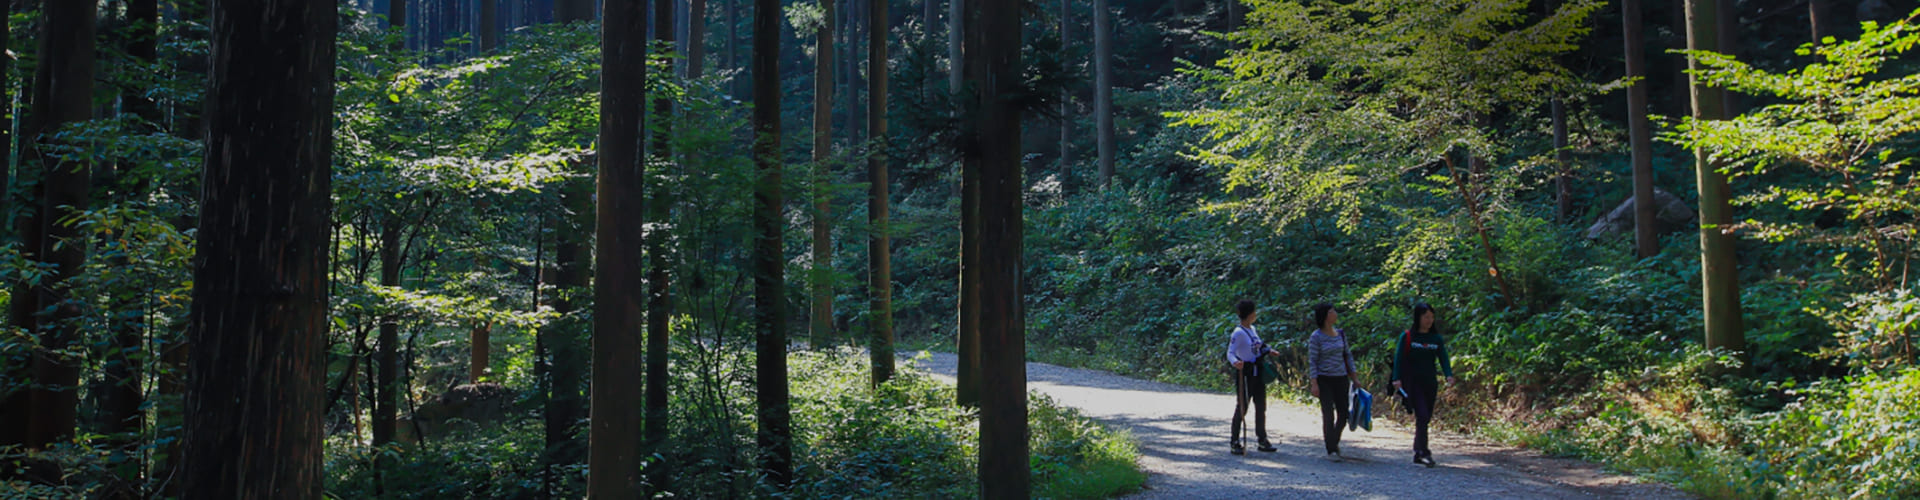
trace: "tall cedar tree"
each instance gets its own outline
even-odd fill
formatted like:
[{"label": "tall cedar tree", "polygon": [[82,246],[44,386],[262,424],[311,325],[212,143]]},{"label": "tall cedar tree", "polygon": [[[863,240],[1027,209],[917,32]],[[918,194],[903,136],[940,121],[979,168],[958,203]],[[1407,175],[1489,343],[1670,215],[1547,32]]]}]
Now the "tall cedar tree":
[{"label": "tall cedar tree", "polygon": [[707,0],[690,0],[688,14],[689,19],[688,36],[685,46],[687,47],[687,79],[698,79],[704,76],[705,58],[707,54],[706,50],[707,18]]},{"label": "tall cedar tree", "polygon": [[[1063,86],[1060,90],[1058,109],[1059,138],[1057,147],[1058,159],[1058,174],[1062,184],[1061,188],[1063,192],[1070,192],[1072,176],[1070,169],[1072,158],[1071,142],[1074,121],[1070,109],[1072,96],[1069,88]],[[1062,53],[1066,52],[1071,42],[1070,23],[1072,19],[1071,0],[1059,0],[1058,26]],[[1238,0],[1228,0],[1230,10]]]},{"label": "tall cedar tree", "polygon": [[[0,388],[0,447],[24,444],[26,421],[30,414],[27,404],[29,395],[21,388],[27,384],[10,384]],[[0,349],[0,361],[6,368],[0,371],[0,377],[15,381],[28,381],[26,353],[13,346]],[[0,85],[0,119],[12,124],[14,116],[12,88],[11,84]],[[10,158],[12,153],[12,141],[11,126],[0,127],[0,158]],[[11,193],[0,193],[0,217],[12,216],[13,199]],[[0,57],[0,80],[10,78],[12,70],[10,57]],[[10,40],[10,23],[0,22],[0,39]],[[0,16],[10,17],[12,2],[0,2]],[[12,186],[16,180],[11,169],[0,168],[7,176],[4,186]],[[19,326],[19,316],[10,316],[11,325]],[[0,468],[12,469],[10,464],[0,463]]]},{"label": "tall cedar tree", "polygon": [[834,295],[831,283],[833,249],[831,236],[830,201],[831,170],[829,164],[832,159],[832,121],[834,80],[835,18],[832,0],[821,0],[820,5],[825,16],[817,29],[814,72],[814,92],[812,134],[813,187],[812,242],[812,266],[809,281],[811,288],[810,340],[816,349],[826,347],[834,342]]},{"label": "tall cedar tree", "polygon": [[[633,223],[645,210],[645,158],[640,148],[648,104],[645,83],[648,51],[646,4],[640,0],[609,1],[604,12],[602,35],[603,62],[600,110],[596,256],[592,381],[633,381],[642,378],[641,337],[646,325],[643,310],[643,260],[636,258],[644,251],[645,225]],[[592,386],[589,496],[598,499],[632,499],[640,497],[642,396],[630,383],[596,383]]]},{"label": "tall cedar tree", "polygon": [[[380,318],[375,359],[376,373],[372,414],[372,442],[376,447],[392,443],[396,439],[398,411],[403,392],[398,386],[400,365],[399,360],[399,326],[397,317],[389,315]],[[400,214],[396,211],[386,213],[380,223],[378,250],[380,265],[379,279],[382,286],[400,287],[403,253],[401,249],[401,237],[404,227],[400,219]]]},{"label": "tall cedar tree", "polygon": [[[978,218],[980,185],[979,170],[967,167],[963,158],[961,169],[961,225],[962,235],[959,262],[960,266],[958,308],[958,326],[956,340],[957,363],[956,368],[956,405],[978,409],[980,402],[980,283]],[[965,68],[964,57],[967,17],[963,9],[966,0],[950,0],[949,36],[950,91],[957,94],[963,91]]]},{"label": "tall cedar tree", "polygon": [[[580,463],[582,450],[578,441],[580,421],[586,412],[586,402],[581,393],[589,356],[577,321],[562,320],[548,324],[541,333],[543,345],[550,355],[547,365],[549,394],[546,406],[545,427],[548,462],[555,464]],[[569,316],[579,309],[578,298],[584,295],[590,279],[592,241],[595,222],[593,218],[593,186],[583,180],[571,180],[560,187],[560,195],[563,214],[558,219],[554,283],[558,297],[551,299],[556,314]],[[555,21],[562,24],[593,20],[592,0],[557,0],[555,4]],[[639,36],[644,37],[644,23]]]},{"label": "tall cedar tree", "polygon": [[1652,144],[1646,63],[1642,5],[1641,0],[1621,0],[1624,41],[1624,53],[1627,78],[1633,82],[1628,92],[1628,123],[1631,154],[1631,174],[1634,205],[1634,236],[1638,257],[1651,258],[1660,253],[1659,229],[1656,225],[1657,207],[1654,201],[1655,182],[1652,167]]},{"label": "tall cedar tree", "polygon": [[36,449],[63,442],[74,434],[78,407],[80,359],[67,353],[77,339],[81,301],[73,300],[67,283],[81,273],[86,247],[70,218],[87,209],[91,187],[91,165],[83,161],[67,161],[47,151],[62,127],[90,119],[92,110],[95,6],[92,2],[50,2],[44,7],[45,30],[40,55],[46,77],[38,77],[33,106],[36,126],[32,159],[43,164],[38,226],[38,242],[44,262],[54,269],[34,290],[35,306],[52,311],[31,323],[39,344],[33,363],[32,411],[26,444]]},{"label": "tall cedar tree", "polygon": [[497,27],[498,21],[498,7],[500,0],[475,0],[480,4],[477,31],[478,48],[481,53],[491,53],[497,46],[500,33]]},{"label": "tall cedar tree", "polygon": [[208,132],[188,338],[192,349],[188,378],[183,497],[318,499],[322,493],[322,407],[327,316],[333,95],[335,62],[336,2],[325,0],[215,0],[212,4],[211,69],[207,97]]},{"label": "tall cedar tree", "polygon": [[888,163],[890,156],[887,128],[889,62],[887,38],[890,28],[887,0],[867,0],[870,8],[868,30],[869,132],[871,149],[868,158],[869,169],[870,271],[871,302],[869,315],[870,337],[869,350],[872,367],[872,381],[877,386],[893,377],[895,369],[895,354],[892,307],[892,281],[890,255],[889,190]]},{"label": "tall cedar tree", "polygon": [[[671,198],[663,183],[656,183],[652,189],[646,191],[647,214],[644,220],[651,221],[655,229],[644,234],[648,261],[648,284],[645,398],[645,416],[644,435],[647,449],[653,452],[665,452],[661,449],[667,437],[669,390],[670,322],[673,310],[668,270],[670,266],[666,231],[658,228],[668,227]],[[671,149],[672,125],[675,119],[674,102],[667,93],[662,93],[654,101],[657,125],[652,132],[654,143],[653,155],[663,162],[672,162],[675,158]],[[672,26],[674,1],[655,0],[654,20],[655,39],[666,45],[673,45],[675,31]],[[656,467],[654,486],[664,488],[667,477],[664,467]]]},{"label": "tall cedar tree", "polygon": [[783,489],[792,482],[792,440],[787,367],[787,307],[784,287],[782,172],[780,136],[779,38],[782,6],[779,0],[755,0],[752,53],[754,156],[759,175],[755,187],[755,208],[753,218],[756,234],[752,256],[756,322],[757,411],[760,424],[757,437],[762,473],[776,488]]},{"label": "tall cedar tree", "polygon": [[972,143],[965,145],[965,168],[976,171],[980,184],[977,233],[980,240],[980,333],[982,375],[980,419],[979,478],[982,498],[1023,500],[1031,495],[1026,394],[1023,296],[1021,292],[1023,231],[1023,183],[1021,167],[1021,114],[1015,96],[1025,94],[1019,74],[1022,37],[1021,4],[1020,0],[978,0],[969,3],[965,57],[966,75],[977,107],[969,132]]},{"label": "tall cedar tree", "polygon": [[1108,0],[1094,0],[1093,25],[1094,34],[1096,79],[1095,88],[1095,110],[1098,156],[1099,188],[1105,189],[1110,187],[1115,173],[1116,150],[1113,119],[1112,89],[1113,83],[1113,33],[1111,8]]},{"label": "tall cedar tree", "polygon": [[[1735,235],[1726,232],[1733,222],[1729,181],[1710,151],[1696,146],[1695,154],[1699,201],[1705,347],[1741,352],[1745,347],[1740,305]],[[1720,16],[1725,14],[1716,0],[1686,0],[1688,49],[1698,51],[1716,51],[1721,49]],[[1695,77],[1689,87],[1695,120],[1718,120],[1726,118],[1726,90],[1705,85]],[[1689,68],[1697,71],[1704,69],[1696,58],[1688,58]]]}]

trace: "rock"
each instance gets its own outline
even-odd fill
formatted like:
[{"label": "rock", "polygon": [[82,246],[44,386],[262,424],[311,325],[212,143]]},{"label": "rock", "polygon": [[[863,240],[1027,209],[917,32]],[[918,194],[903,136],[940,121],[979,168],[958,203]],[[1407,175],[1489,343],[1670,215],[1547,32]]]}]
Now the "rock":
[{"label": "rock", "polygon": [[[1697,219],[1695,213],[1686,203],[1675,196],[1663,190],[1656,189],[1654,199],[1659,208],[1655,218],[1659,226],[1657,232],[1663,234],[1691,226]],[[1587,238],[1596,239],[1612,233],[1631,232],[1634,226],[1634,199],[1630,197],[1591,225],[1587,231]]]}]

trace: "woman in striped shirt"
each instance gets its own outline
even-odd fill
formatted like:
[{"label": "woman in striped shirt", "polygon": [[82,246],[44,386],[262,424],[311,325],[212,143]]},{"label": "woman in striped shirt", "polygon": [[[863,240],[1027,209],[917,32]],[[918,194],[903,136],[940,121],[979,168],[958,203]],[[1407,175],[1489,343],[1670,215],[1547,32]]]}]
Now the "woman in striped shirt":
[{"label": "woman in striped shirt", "polygon": [[1329,459],[1338,462],[1343,460],[1339,446],[1342,432],[1347,425],[1349,417],[1349,395],[1352,380],[1357,377],[1347,340],[1343,332],[1335,327],[1339,315],[1332,304],[1320,303],[1313,308],[1314,331],[1307,338],[1309,391],[1320,401],[1326,450]]}]

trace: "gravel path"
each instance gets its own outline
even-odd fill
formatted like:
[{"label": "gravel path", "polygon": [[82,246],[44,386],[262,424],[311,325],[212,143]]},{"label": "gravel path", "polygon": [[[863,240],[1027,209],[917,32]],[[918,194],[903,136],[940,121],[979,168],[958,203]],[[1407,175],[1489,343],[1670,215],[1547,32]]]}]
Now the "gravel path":
[{"label": "gravel path", "polygon": [[[1145,489],[1127,499],[1296,498],[1559,498],[1586,497],[1627,498],[1688,498],[1666,485],[1636,483],[1630,478],[1607,474],[1594,465],[1575,460],[1546,457],[1533,451],[1485,443],[1458,435],[1435,434],[1431,439],[1438,467],[1430,470],[1411,463],[1411,430],[1376,417],[1374,431],[1347,432],[1341,445],[1348,461],[1337,463],[1325,460],[1318,409],[1270,400],[1267,427],[1278,453],[1261,453],[1249,447],[1247,456],[1230,455],[1227,445],[1233,395],[1119,376],[1104,372],[1028,363],[1029,388],[1112,426],[1130,430],[1140,443],[1141,465],[1150,474]],[[955,355],[931,352],[932,358],[916,362],[920,368],[950,381],[955,369]],[[1443,407],[1436,418],[1447,416]]]}]

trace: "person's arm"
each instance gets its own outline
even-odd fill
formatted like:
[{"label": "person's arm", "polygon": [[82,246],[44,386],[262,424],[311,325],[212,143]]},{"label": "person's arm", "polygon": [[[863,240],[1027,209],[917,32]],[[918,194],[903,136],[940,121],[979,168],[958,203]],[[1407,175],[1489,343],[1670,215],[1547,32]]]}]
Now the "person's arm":
[{"label": "person's arm", "polygon": [[1446,347],[1443,336],[1436,335],[1436,342],[1438,345],[1438,362],[1445,376],[1450,379],[1455,377],[1451,369],[1449,356]]},{"label": "person's arm", "polygon": [[1390,376],[1390,381],[1397,385],[1400,383],[1403,363],[1408,339],[1403,335],[1402,341],[1396,343],[1394,359]]},{"label": "person's arm", "polygon": [[1320,357],[1320,350],[1317,344],[1316,333],[1310,333],[1306,343],[1308,354],[1307,370],[1305,372],[1309,385],[1313,384]]},{"label": "person's arm", "polygon": [[1242,361],[1236,356],[1236,352],[1242,349],[1242,346],[1249,346],[1250,340],[1247,336],[1243,334],[1241,329],[1236,328],[1231,335],[1228,349],[1226,355],[1228,362],[1236,368],[1241,367]]}]

